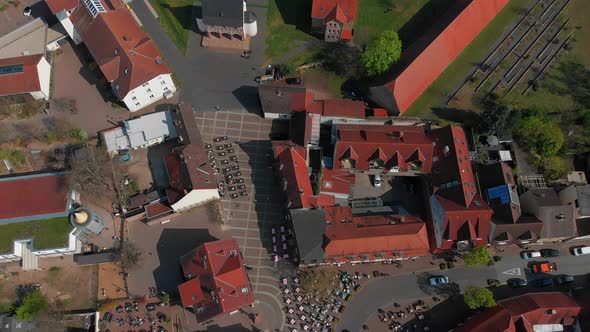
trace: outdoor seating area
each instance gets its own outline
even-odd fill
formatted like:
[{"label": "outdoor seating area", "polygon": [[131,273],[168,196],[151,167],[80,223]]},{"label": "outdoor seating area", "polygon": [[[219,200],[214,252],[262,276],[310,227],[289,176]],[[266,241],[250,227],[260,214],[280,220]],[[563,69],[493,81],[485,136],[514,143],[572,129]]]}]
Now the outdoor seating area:
[{"label": "outdoor seating area", "polygon": [[213,170],[214,175],[218,175],[222,173],[224,177],[224,181],[217,181],[218,192],[220,197],[225,197],[229,195],[230,198],[236,198],[240,196],[247,196],[245,181],[240,170],[239,161],[232,143],[227,143],[229,137],[225,136],[213,138],[214,145],[210,144],[205,144],[205,148],[207,151],[209,162]]},{"label": "outdoor seating area", "polygon": [[428,324],[427,313],[437,302],[442,300],[434,295],[432,298],[420,299],[405,303],[399,303],[395,302],[389,306],[378,309],[377,313],[370,318],[368,322],[363,325],[363,330],[385,330],[386,328],[391,331],[399,332],[420,331],[430,331],[431,329]]},{"label": "outdoor seating area", "polygon": [[293,253],[293,249],[295,245],[295,241],[293,235],[293,231],[285,225],[278,226],[271,227],[272,252],[275,258],[274,259],[277,263],[279,259],[288,260],[292,260],[294,257]]},{"label": "outdoor seating area", "polygon": [[282,294],[283,301],[285,304],[284,310],[287,315],[287,325],[291,332],[303,331],[318,332],[325,332],[332,331],[332,326],[337,319],[338,314],[342,312],[346,302],[350,300],[353,293],[360,289],[360,279],[371,277],[360,273],[350,274],[346,272],[339,272],[339,285],[332,289],[329,296],[314,296],[307,294],[301,289],[299,277],[286,277],[281,278]]},{"label": "outdoor seating area", "polygon": [[169,312],[170,307],[163,302],[161,298],[155,298],[151,293],[149,298],[144,297],[133,300],[124,300],[108,303],[109,308],[101,312],[100,323],[105,329],[105,331],[128,331],[138,329],[142,331],[157,332],[166,332],[171,330]]}]

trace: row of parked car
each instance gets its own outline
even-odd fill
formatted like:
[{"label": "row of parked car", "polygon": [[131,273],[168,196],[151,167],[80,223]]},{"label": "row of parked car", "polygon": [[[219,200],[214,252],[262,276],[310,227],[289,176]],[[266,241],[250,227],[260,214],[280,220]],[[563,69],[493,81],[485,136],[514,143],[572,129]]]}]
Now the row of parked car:
[{"label": "row of parked car", "polygon": [[[537,251],[535,250],[529,250],[521,252],[520,255],[522,259],[530,259],[542,257],[544,258],[551,257],[556,257],[560,256],[560,251],[556,249],[542,249]],[[583,255],[590,254],[590,246],[581,246],[579,247],[575,247],[571,248],[571,254],[575,256],[579,256]]]},{"label": "row of parked car", "polygon": [[[554,278],[550,277],[536,279],[531,282],[532,287],[543,287],[553,285],[562,285],[571,283],[575,281],[574,277],[569,275],[562,275]],[[511,288],[517,288],[526,286],[529,284],[526,280],[518,278],[515,278],[507,280],[507,285]]]}]

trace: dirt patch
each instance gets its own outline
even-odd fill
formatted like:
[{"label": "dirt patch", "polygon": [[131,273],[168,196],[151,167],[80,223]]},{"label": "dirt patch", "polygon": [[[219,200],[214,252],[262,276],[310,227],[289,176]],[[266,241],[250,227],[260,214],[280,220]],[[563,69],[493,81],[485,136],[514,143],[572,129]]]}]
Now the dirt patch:
[{"label": "dirt patch", "polygon": [[7,270],[10,275],[8,279],[3,280],[0,284],[0,303],[12,303],[16,298],[15,290],[18,285],[39,283],[41,287],[41,291],[47,298],[50,304],[56,304],[64,310],[81,309],[92,308],[95,296],[94,291],[96,276],[96,267],[92,266],[85,267],[81,267],[71,266],[52,267],[38,271],[14,271],[13,268]]},{"label": "dirt patch", "polygon": [[109,299],[112,300],[126,298],[127,296],[125,289],[125,282],[121,274],[123,272],[119,265],[114,263],[105,263],[99,264],[98,273],[99,281],[97,299],[100,301]]}]

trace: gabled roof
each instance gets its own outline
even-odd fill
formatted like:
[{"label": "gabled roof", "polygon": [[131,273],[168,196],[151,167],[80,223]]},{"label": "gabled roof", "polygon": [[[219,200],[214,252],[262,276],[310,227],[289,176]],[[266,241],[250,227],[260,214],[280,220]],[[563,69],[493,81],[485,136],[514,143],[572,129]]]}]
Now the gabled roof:
[{"label": "gabled roof", "polygon": [[426,226],[420,219],[411,215],[373,215],[358,217],[352,217],[352,207],[334,207],[325,209],[326,220],[330,222],[326,227],[326,235],[328,242],[325,247],[326,258],[334,257],[368,255],[382,253],[398,252],[402,255],[408,257],[426,255],[429,251],[429,245]]},{"label": "gabled roof", "polygon": [[286,183],[286,192],[288,203],[288,208],[308,208],[312,206],[309,197],[313,195],[310,179],[305,158],[299,154],[295,148],[287,148],[278,155],[279,169],[281,176]]},{"label": "gabled roof", "polygon": [[382,86],[371,88],[372,99],[394,113],[404,113],[412,104],[428,87],[455,59],[507,4],[509,0],[472,0],[460,13],[408,66],[391,81]]},{"label": "gabled roof", "polygon": [[59,172],[55,173],[48,173],[21,175],[0,177],[0,221],[20,221],[38,219],[44,219],[67,215],[70,201],[68,196],[71,179],[70,175],[64,172]]},{"label": "gabled roof", "polygon": [[192,307],[199,322],[209,320],[222,313],[228,313],[239,309],[253,302],[252,289],[247,275],[243,267],[243,260],[236,241],[232,239],[209,242],[203,244],[179,259],[184,275],[189,280],[179,286],[179,292],[184,307]]},{"label": "gabled roof", "polygon": [[402,171],[408,171],[408,163],[419,161],[421,172],[430,172],[432,161],[432,143],[425,133],[422,127],[412,126],[338,124],[337,128],[337,141],[335,145],[334,160],[334,169],[343,169],[341,161],[347,159],[355,159],[355,170],[368,170],[370,166],[370,161],[374,161],[375,153],[382,158],[386,169],[397,166]]},{"label": "gabled roof", "polygon": [[244,9],[243,0],[204,0],[201,2],[202,8],[203,23],[209,25],[231,27],[242,27],[244,23]]},{"label": "gabled roof", "polygon": [[322,18],[326,22],[331,21],[324,19],[329,16],[336,19],[342,23],[346,23],[355,20],[357,16],[358,4],[358,0],[313,0],[312,5],[312,9],[311,18]]},{"label": "gabled roof", "polygon": [[483,313],[476,315],[469,320],[458,329],[459,332],[490,332],[517,331],[516,326],[520,327],[518,331],[528,332],[541,331],[537,326],[554,324],[566,326],[573,326],[577,318],[582,312],[581,306],[573,299],[565,293],[551,292],[546,292],[542,293],[531,293],[518,296],[503,300],[498,302],[498,306]]},{"label": "gabled roof", "polygon": [[0,59],[0,68],[5,67],[14,67],[16,72],[4,74],[0,73],[0,96],[10,95],[24,93],[36,92],[41,90],[41,85],[37,66],[43,58],[43,54],[37,54],[12,58]]},{"label": "gabled roof", "polygon": [[465,207],[470,207],[473,199],[477,193],[475,180],[469,155],[469,149],[467,139],[465,133],[461,127],[457,126],[449,126],[433,130],[429,134],[434,144],[434,155],[439,159],[433,163],[433,167],[439,170],[432,173],[432,183],[439,189],[434,191],[439,195],[443,197]]},{"label": "gabled roof", "polygon": [[172,150],[169,154],[165,156],[164,160],[170,183],[170,189],[166,190],[170,204],[176,203],[192,190],[211,189],[217,189],[217,187],[213,170],[209,162],[200,133],[199,129],[193,116],[191,107],[187,104],[182,104],[171,111],[175,130],[180,144]]},{"label": "gabled roof", "polygon": [[112,0],[108,3],[103,3],[106,13],[99,13],[94,19],[81,1],[73,7],[68,8],[65,4],[70,5],[69,1],[46,0],[54,13],[59,12],[58,8],[69,9],[73,9],[70,19],[96,62],[119,98],[123,99],[129,92],[156,77],[163,74],[170,74],[171,70],[162,58],[155,44],[145,33],[135,20],[130,12],[120,0]]}]

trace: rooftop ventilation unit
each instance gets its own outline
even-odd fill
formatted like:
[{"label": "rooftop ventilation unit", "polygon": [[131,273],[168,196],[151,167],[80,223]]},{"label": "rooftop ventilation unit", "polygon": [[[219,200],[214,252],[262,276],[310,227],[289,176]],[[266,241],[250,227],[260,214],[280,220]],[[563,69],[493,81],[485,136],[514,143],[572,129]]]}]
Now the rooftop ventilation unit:
[{"label": "rooftop ventilation unit", "polygon": [[94,19],[99,13],[106,13],[106,10],[100,1],[101,0],[83,0],[83,2],[88,10]]}]

